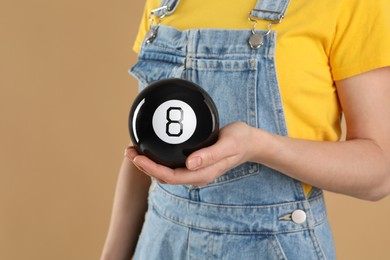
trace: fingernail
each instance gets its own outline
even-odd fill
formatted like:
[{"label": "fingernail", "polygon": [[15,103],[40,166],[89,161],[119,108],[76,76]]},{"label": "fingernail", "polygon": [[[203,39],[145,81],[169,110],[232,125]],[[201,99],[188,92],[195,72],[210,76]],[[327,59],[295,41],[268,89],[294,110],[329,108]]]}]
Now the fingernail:
[{"label": "fingernail", "polygon": [[202,161],[201,157],[197,156],[199,157],[195,157],[188,160],[188,166],[187,164],[188,169],[192,170],[197,168],[201,166]]}]

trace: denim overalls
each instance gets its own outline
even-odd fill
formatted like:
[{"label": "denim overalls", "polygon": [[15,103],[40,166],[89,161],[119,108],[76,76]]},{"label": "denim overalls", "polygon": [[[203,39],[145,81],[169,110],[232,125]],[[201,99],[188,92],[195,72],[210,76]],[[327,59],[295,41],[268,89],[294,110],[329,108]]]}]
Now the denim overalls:
[{"label": "denim overalls", "polygon": [[[149,208],[141,235],[135,253],[135,259],[149,260],[154,259],[244,259],[336,259],[332,236],[327,218],[322,191],[314,187],[307,198],[304,192],[301,183],[277,171],[255,163],[245,163],[229,171],[204,187],[185,185],[152,184],[149,196]],[[250,125],[280,135],[288,135],[275,69],[275,50],[276,32],[272,31],[202,29],[180,30],[158,24],[156,36],[148,34],[142,45],[138,63],[131,69],[131,73],[138,79],[141,89],[156,80],[175,77],[192,81],[203,87],[212,97],[219,111],[221,127],[236,121],[242,121]],[[287,10],[289,0],[259,0],[251,13],[255,18],[277,22]],[[255,33],[264,36],[262,45],[251,47],[247,40]],[[161,6],[168,6],[167,16],[173,14],[179,0],[163,0]]]}]

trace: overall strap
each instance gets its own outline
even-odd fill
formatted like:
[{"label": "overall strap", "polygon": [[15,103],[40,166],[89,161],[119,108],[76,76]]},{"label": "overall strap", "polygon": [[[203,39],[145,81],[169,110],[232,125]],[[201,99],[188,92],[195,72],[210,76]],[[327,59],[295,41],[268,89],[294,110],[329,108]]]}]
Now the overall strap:
[{"label": "overall strap", "polygon": [[287,9],[289,2],[289,0],[258,0],[256,5],[254,9],[252,9],[251,14],[252,17],[254,17],[258,18],[262,20],[279,21],[283,18]]},{"label": "overall strap", "polygon": [[180,1],[181,0],[162,0],[158,8],[152,11],[154,15],[158,16],[159,17],[169,15],[173,13],[178,5]]},{"label": "overall strap", "polygon": [[[280,20],[284,17],[286,11],[290,0],[258,0],[255,8],[251,12],[251,16],[256,17],[263,20],[269,20],[273,21]],[[159,17],[172,14],[174,12],[180,1],[181,0],[162,0],[158,8],[153,10],[153,14]]]}]

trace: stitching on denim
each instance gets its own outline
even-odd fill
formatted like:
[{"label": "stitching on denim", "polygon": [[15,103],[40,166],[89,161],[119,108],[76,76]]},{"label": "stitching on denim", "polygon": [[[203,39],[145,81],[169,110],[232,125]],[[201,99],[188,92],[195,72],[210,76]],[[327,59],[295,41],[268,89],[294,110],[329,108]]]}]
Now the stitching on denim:
[{"label": "stitching on denim", "polygon": [[229,183],[240,180],[244,178],[252,176],[261,172],[261,167],[257,167],[259,168],[252,173],[238,175],[238,173],[242,173],[249,170],[248,169],[251,167],[247,167],[244,169],[239,171],[233,172],[234,174],[234,176],[230,176],[233,178],[228,178],[228,177],[224,180],[217,182],[209,184],[206,186],[202,187],[202,189],[206,189],[209,187],[213,187],[228,183]]},{"label": "stitching on denim", "polygon": [[308,200],[298,200],[296,201],[283,203],[266,205],[252,206],[225,205],[221,205],[202,202],[194,201],[189,200],[170,193],[166,190],[159,184],[158,183],[158,188],[162,191],[164,196],[167,197],[174,197],[172,198],[167,198],[170,199],[176,199],[191,204],[201,204],[201,206],[205,206],[213,208],[225,208],[246,209],[259,209],[274,208],[286,206],[289,206],[302,203],[306,201],[310,202],[319,199],[321,199],[322,195],[319,195]]},{"label": "stitching on denim", "polygon": [[[280,92],[279,88],[277,89],[278,93],[275,93],[274,89],[272,87],[271,92],[272,97],[271,99],[273,108],[274,116],[274,117],[278,119],[277,121],[276,119],[276,125],[278,133],[282,132],[279,124],[281,117],[278,112],[279,108],[278,104],[282,105],[281,95]],[[274,69],[268,69],[266,70],[268,82],[268,83],[271,87],[275,84],[272,84],[273,79],[277,79]],[[273,57],[270,62],[270,65],[275,67],[274,68],[276,69],[275,59]],[[277,37],[273,33],[273,38]]]},{"label": "stitching on denim", "polygon": [[183,66],[184,64],[180,62],[174,62],[165,60],[153,59],[146,59],[141,58],[139,59],[139,63],[142,62],[146,62],[144,63],[150,62],[154,62],[165,63],[178,66]]},{"label": "stitching on denim", "polygon": [[277,231],[272,232],[266,231],[231,231],[229,230],[211,229],[197,226],[185,223],[167,216],[159,211],[154,205],[151,205],[153,210],[155,211],[155,213],[159,215],[159,217],[166,219],[166,220],[181,226],[197,230],[200,230],[212,233],[228,234],[247,235],[273,235],[290,233],[299,232],[310,230],[312,229],[308,227],[306,227],[298,229],[293,229]]},{"label": "stitching on denim", "polygon": [[229,71],[248,71],[248,70],[252,71],[252,69],[244,68],[228,68],[212,67],[213,66],[207,67],[192,67],[191,65],[190,69],[195,69],[199,71],[204,71],[215,70],[220,69],[218,70]]},{"label": "stitching on denim", "polygon": [[276,235],[273,235],[271,241],[272,241],[272,245],[274,248],[274,249],[280,258],[284,260],[287,260],[287,258],[283,249]]},{"label": "stitching on denim", "polygon": [[[258,119],[258,115],[257,108],[258,108],[257,104],[258,100],[257,101],[258,86],[257,75],[260,73],[256,73],[256,77],[254,74],[253,78],[254,94],[255,95],[254,102],[254,115],[255,119],[254,124],[255,127],[258,127],[259,124]],[[258,60],[256,59],[250,59],[249,61],[252,67],[257,71],[258,69]]]},{"label": "stitching on denim", "polygon": [[314,228],[312,229],[310,229],[309,233],[315,249],[317,256],[321,259],[327,260],[326,259],[326,257],[322,248],[319,242]]},{"label": "stitching on denim", "polygon": [[[197,53],[197,58],[200,59],[205,59],[209,58],[218,59],[223,58],[225,59],[230,57],[231,56],[250,55],[253,53],[249,53],[241,52],[243,53],[237,52],[230,53],[232,52],[220,54],[216,53],[205,53],[199,52]],[[254,55],[261,57],[275,57],[271,54],[267,54],[257,53]],[[199,56],[200,55],[205,55],[207,58]],[[187,53],[189,54],[193,54],[195,53]]]},{"label": "stitching on denim", "polygon": [[[159,55],[166,54],[177,55],[181,53],[185,58],[185,55],[188,53],[185,51],[183,51],[179,49],[171,48],[166,47],[158,45],[157,43],[151,43],[154,45],[147,46],[146,45],[144,49],[141,49],[144,51],[139,54],[148,53],[146,52],[156,53]],[[160,50],[164,50],[168,52],[169,53],[161,53],[157,51],[154,51],[154,49]]]},{"label": "stitching on denim", "polygon": [[[202,58],[182,57],[178,58],[187,59],[182,62],[173,62],[168,59],[148,58],[151,56],[157,56],[162,57],[167,56],[178,57],[170,54],[164,55],[158,54],[160,55],[144,55],[140,57],[138,62],[159,62],[176,65],[183,65],[185,62],[188,69],[194,69],[202,71],[212,70],[235,71],[256,71],[258,66],[253,65],[253,61],[257,61],[254,59],[226,59],[226,57],[223,59],[211,58],[213,59],[207,58]],[[208,64],[212,61],[223,63],[227,62],[231,63],[232,62],[236,62],[249,63],[249,65],[239,67],[227,68],[223,66],[219,67],[220,66],[215,66]],[[207,66],[203,66],[195,65],[194,61],[198,61],[196,60],[205,62]]]},{"label": "stitching on denim", "polygon": [[[233,168],[229,171],[228,171],[223,175],[215,179],[214,181],[207,185],[201,188],[205,188],[215,186],[221,184],[229,183],[229,182],[243,178],[247,176],[252,176],[252,175],[260,172],[261,168],[261,166],[257,164],[253,163],[244,163],[243,166],[238,169]],[[249,172],[246,174],[244,173]]]},{"label": "stitching on denim", "polygon": [[207,251],[208,259],[213,259],[209,256],[211,255],[211,257],[214,253],[215,249],[215,236],[213,235],[212,234],[211,239],[207,239],[209,240],[208,242],[208,246],[207,250],[209,251]]},{"label": "stitching on denim", "polygon": [[[188,51],[186,52],[178,49],[161,46],[155,43],[154,42],[153,46],[143,48],[141,53],[149,52],[154,53],[161,55],[158,51],[154,51],[154,49],[167,51],[169,53],[163,53],[166,54],[176,55],[180,53],[181,53],[185,55],[191,55],[195,56],[195,54],[198,59],[200,55],[204,55],[208,57],[226,57],[226,55],[231,56],[245,55],[249,55],[254,54],[252,50],[248,50],[247,52],[232,52],[230,51],[226,53],[210,52],[200,52]],[[273,54],[265,53],[254,53],[256,56],[267,57],[271,57],[275,56]]]},{"label": "stitching on denim", "polygon": [[[212,70],[229,71],[255,71],[257,70],[257,66],[251,64],[253,64],[252,58],[251,60],[245,59],[226,59],[226,56],[224,59],[220,59],[198,58],[187,57],[186,59],[188,64],[187,63],[187,68],[195,70],[204,71]],[[230,68],[225,67],[227,66],[217,66],[213,64],[209,64],[212,62],[218,63],[224,65],[228,63],[239,63],[237,64],[241,66],[237,66]]]},{"label": "stitching on denim", "polygon": [[[195,63],[191,62],[190,61],[190,65],[185,68],[190,69],[192,69],[202,71],[212,70],[235,71],[256,71],[256,68],[252,66],[244,67],[231,68],[212,66],[213,65],[202,66],[192,65]],[[138,63],[145,62],[145,63],[150,62],[155,62],[164,63],[183,66],[184,64],[181,62],[173,62],[168,60],[155,58],[155,59],[150,58],[140,57]],[[207,62],[207,61],[211,61],[215,60],[216,61],[220,61],[225,62],[223,61],[234,62],[248,62],[248,60],[227,60],[207,59],[201,59],[203,60]],[[189,60],[195,60],[197,59],[190,58],[186,58]],[[136,67],[137,64],[133,66]]]},{"label": "stitching on denim", "polygon": [[[247,92],[246,101],[247,105],[248,103],[247,108],[247,116],[246,114],[248,121],[250,118],[250,109],[249,109],[251,102],[250,103],[251,94],[249,90]],[[246,79],[248,83],[248,85],[251,87],[255,85],[251,84],[250,77],[252,73],[248,73],[247,75],[247,79]],[[257,97],[255,95],[255,101]]]},{"label": "stitching on denim", "polygon": [[[277,92],[278,98],[278,100],[280,104],[280,108],[277,108],[277,105],[274,111],[276,111],[277,113],[276,117],[278,118],[278,122],[281,122],[282,120],[284,130],[286,130],[282,133],[285,134],[288,136],[288,131],[287,124],[285,116],[285,112],[283,104],[282,95],[281,96],[280,86],[277,73],[275,73],[276,69],[276,61],[274,57],[272,60],[272,64],[275,69],[273,70],[272,75],[276,82],[277,89],[278,93]],[[277,34],[276,33],[272,36],[276,39],[273,41],[276,41]],[[280,113],[284,116],[283,117],[278,115],[280,115],[278,112],[279,110],[283,111]],[[278,128],[280,127],[278,123]],[[280,130],[279,130],[280,132],[282,131]]]},{"label": "stitching on denim", "polygon": [[[176,55],[180,53],[184,54],[184,56],[186,55],[195,56],[195,54],[197,58],[203,58],[198,56],[203,55],[208,57],[206,58],[224,58],[232,56],[249,55],[253,54],[254,53],[250,51],[248,52],[230,52],[226,53],[208,52],[195,52],[191,51],[185,52],[182,51],[177,49],[164,47],[156,44],[146,50],[146,47],[144,51],[145,52],[141,52],[142,54],[146,52],[155,53],[159,55],[164,55],[162,54],[171,55]],[[274,57],[274,55],[269,53],[255,53],[256,56],[265,57]],[[167,52],[168,53],[159,53],[157,50],[163,50]],[[157,49],[155,52],[154,49]]]},{"label": "stitching on denim", "polygon": [[192,258],[189,256],[191,256],[189,252],[190,252],[190,248],[191,236],[191,230],[189,227],[187,230],[187,259],[188,259]]}]

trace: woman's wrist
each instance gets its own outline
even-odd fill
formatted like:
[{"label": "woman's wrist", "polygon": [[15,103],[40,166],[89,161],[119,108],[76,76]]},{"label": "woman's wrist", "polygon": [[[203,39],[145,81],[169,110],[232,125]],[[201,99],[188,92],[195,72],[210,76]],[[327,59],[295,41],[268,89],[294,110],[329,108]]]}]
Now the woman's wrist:
[{"label": "woman's wrist", "polygon": [[254,127],[249,126],[250,128],[250,135],[248,148],[249,150],[249,161],[264,164],[268,161],[275,157],[275,154],[278,148],[277,147],[277,136],[261,129]]}]

